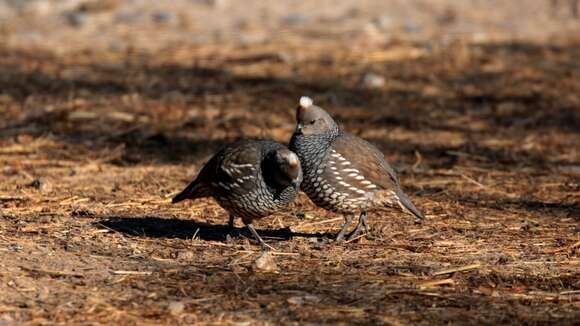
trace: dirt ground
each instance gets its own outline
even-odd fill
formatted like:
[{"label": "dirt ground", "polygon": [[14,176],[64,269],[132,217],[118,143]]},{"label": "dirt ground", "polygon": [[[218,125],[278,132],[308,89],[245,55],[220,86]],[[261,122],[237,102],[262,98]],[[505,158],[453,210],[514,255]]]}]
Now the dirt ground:
[{"label": "dirt ground", "polygon": [[[580,317],[580,39],[571,34],[551,41],[532,37],[508,41],[448,39],[433,42],[402,39],[356,47],[344,42],[286,42],[282,39],[258,44],[174,44],[155,51],[121,51],[101,48],[63,53],[28,46],[0,46],[0,325],[191,324],[479,324],[576,324]],[[255,264],[262,252],[238,220],[239,236],[228,237],[227,214],[211,199],[172,205],[169,198],[188,183],[210,155],[224,144],[242,137],[272,138],[287,143],[294,127],[294,110],[301,95],[309,95],[341,121],[345,129],[376,144],[399,173],[404,188],[428,218],[420,224],[399,211],[383,210],[369,215],[370,236],[339,245],[332,241],[343,219],[317,208],[303,195],[289,209],[258,222],[256,227],[272,247],[273,270],[266,271]]]}]

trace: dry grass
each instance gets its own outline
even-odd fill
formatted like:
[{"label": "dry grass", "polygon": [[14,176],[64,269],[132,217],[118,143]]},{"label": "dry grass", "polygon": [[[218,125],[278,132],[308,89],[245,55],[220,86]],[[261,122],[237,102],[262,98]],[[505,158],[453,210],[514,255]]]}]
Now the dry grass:
[{"label": "dry grass", "polygon": [[[175,48],[151,55],[90,53],[59,57],[36,51],[0,50],[0,180],[0,319],[35,324],[73,324],[274,323],[432,324],[575,323],[580,306],[580,147],[580,45],[571,41],[556,45],[521,43],[471,45],[458,43],[436,48],[398,42],[372,51],[319,48],[285,48],[275,45],[230,51],[217,48]],[[394,211],[379,211],[369,217],[373,236],[338,246],[330,240],[340,227],[340,218],[315,208],[303,195],[290,209],[258,223],[268,242],[277,248],[278,273],[264,273],[252,267],[261,250],[243,236],[227,240],[226,214],[212,201],[198,201],[184,205],[169,205],[169,196],[187,183],[208,156],[223,144],[240,137],[268,137],[287,142],[293,128],[293,110],[300,95],[311,95],[345,124],[345,128],[376,143],[400,172],[403,186],[428,216],[424,224],[415,224],[410,217]],[[386,76],[386,84],[380,89],[361,89],[357,82],[369,70]]]}]

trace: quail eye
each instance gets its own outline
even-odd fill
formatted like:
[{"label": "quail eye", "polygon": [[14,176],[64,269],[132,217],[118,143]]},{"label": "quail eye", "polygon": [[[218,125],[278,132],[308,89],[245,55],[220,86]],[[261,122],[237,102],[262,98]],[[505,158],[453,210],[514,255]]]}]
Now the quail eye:
[{"label": "quail eye", "polygon": [[308,123],[311,125],[315,124],[316,120],[312,120]]}]

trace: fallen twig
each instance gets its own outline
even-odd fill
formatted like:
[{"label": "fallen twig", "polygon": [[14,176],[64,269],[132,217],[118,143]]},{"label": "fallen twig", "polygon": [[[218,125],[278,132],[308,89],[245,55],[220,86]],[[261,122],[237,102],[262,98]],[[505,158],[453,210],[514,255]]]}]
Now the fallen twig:
[{"label": "fallen twig", "polygon": [[477,263],[478,264],[473,264],[455,268],[441,270],[433,273],[431,274],[434,276],[449,274],[459,272],[461,272],[473,270],[481,268],[481,264]]},{"label": "fallen twig", "polygon": [[447,279],[439,280],[432,280],[420,283],[419,286],[419,288],[424,289],[436,287],[444,285],[454,285],[455,283],[454,279],[448,278]]},{"label": "fallen twig", "polygon": [[334,222],[343,220],[343,218],[341,217],[336,217],[338,218],[334,218],[326,220],[309,223],[298,225],[290,230],[294,231],[300,228],[310,227],[323,224],[332,223]]},{"label": "fallen twig", "polygon": [[468,177],[467,175],[461,174],[460,175],[460,176],[469,182],[474,184],[481,188],[487,188],[486,186],[480,183],[472,178]]},{"label": "fallen twig", "polygon": [[577,242],[571,245],[557,248],[548,249],[543,252],[546,253],[555,253],[559,252],[568,251],[572,250],[578,247],[580,247],[580,241],[577,241]]},{"label": "fallen twig", "polygon": [[117,271],[112,271],[113,274],[118,275],[150,275],[153,273],[149,271],[127,271],[119,270]]},{"label": "fallen twig", "polygon": [[81,274],[64,272],[60,271],[56,271],[44,270],[32,268],[24,267],[25,266],[20,266],[21,269],[25,271],[33,273],[42,274],[55,277],[73,277],[80,278],[84,276]]}]

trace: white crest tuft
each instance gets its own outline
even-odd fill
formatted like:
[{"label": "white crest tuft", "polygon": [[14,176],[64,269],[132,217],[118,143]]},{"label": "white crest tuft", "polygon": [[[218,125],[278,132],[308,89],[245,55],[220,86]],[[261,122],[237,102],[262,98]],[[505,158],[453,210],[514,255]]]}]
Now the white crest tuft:
[{"label": "white crest tuft", "polygon": [[306,96],[302,96],[299,101],[300,106],[304,108],[307,108],[312,106],[313,105],[313,101],[310,97]]}]

